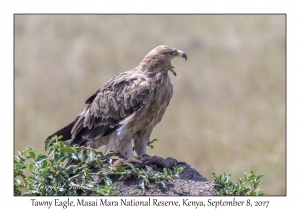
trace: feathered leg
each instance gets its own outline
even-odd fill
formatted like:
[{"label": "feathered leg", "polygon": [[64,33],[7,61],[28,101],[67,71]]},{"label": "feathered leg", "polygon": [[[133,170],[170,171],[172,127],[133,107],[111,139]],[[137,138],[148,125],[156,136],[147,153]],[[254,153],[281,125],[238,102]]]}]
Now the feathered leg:
[{"label": "feathered leg", "polygon": [[152,129],[145,129],[138,132],[133,136],[134,142],[134,147],[136,152],[139,157],[141,157],[146,154],[147,144],[149,140],[149,138],[151,134]]}]

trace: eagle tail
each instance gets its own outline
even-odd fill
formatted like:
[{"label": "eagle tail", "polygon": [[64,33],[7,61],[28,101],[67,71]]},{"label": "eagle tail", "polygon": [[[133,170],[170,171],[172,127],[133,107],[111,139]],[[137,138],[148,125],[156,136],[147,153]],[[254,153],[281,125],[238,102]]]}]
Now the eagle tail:
[{"label": "eagle tail", "polygon": [[75,121],[73,121],[73,122],[59,130],[54,133],[47,138],[47,139],[45,140],[50,139],[54,136],[57,135],[57,136],[61,136],[63,137],[59,140],[64,141],[71,139],[71,130],[73,126]]},{"label": "eagle tail", "polygon": [[[59,140],[62,141],[66,141],[71,139],[72,138],[71,133],[71,131],[73,127],[76,120],[61,129],[57,131],[48,137],[47,139],[51,139],[52,137],[56,135],[57,136],[61,136],[63,137]],[[77,137],[71,141],[71,146],[75,145],[75,144],[80,146],[85,145],[86,141],[80,137]],[[69,160],[65,166],[65,168],[66,168],[71,165],[77,164],[78,162],[77,160],[73,159],[69,159]]]}]

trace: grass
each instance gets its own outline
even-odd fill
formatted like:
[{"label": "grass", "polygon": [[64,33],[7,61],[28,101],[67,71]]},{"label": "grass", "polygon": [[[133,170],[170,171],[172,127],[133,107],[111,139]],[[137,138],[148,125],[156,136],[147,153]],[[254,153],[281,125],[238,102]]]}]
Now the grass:
[{"label": "grass", "polygon": [[169,75],[174,85],[174,95],[162,121],[153,131],[151,139],[158,138],[154,149],[148,149],[149,154],[175,158],[187,162],[195,167],[207,178],[213,180],[212,172],[219,174],[225,171],[233,174],[231,178],[235,180],[239,178],[233,176],[252,170],[264,174],[264,182],[261,187],[270,195],[286,195],[286,184],[285,75],[285,15],[280,15],[98,15],[15,15],[15,152],[22,150],[28,145],[40,151],[44,148],[43,139],[55,131],[69,123],[83,110],[85,100],[115,74],[136,67],[146,54],[155,47],[162,44],[172,45],[188,54],[188,62],[176,58],[172,63],[176,68],[177,76]]}]

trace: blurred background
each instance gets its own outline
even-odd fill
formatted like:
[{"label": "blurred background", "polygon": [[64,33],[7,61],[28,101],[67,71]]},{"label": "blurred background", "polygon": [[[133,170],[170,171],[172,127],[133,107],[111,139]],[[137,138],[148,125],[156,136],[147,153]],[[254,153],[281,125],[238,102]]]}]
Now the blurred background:
[{"label": "blurred background", "polygon": [[84,101],[90,96],[115,74],[129,70],[137,66],[148,52],[157,46],[163,44],[170,45],[185,52],[188,56],[187,63],[182,59],[174,59],[172,63],[177,73],[177,77],[168,72],[174,86],[174,94],[162,121],[155,128],[150,139],[158,138],[152,150],[148,147],[148,154],[175,158],[179,161],[184,161],[195,167],[209,180],[213,180],[212,173],[231,173],[234,180],[243,176],[243,172],[254,171],[264,175],[261,187],[269,195],[286,195],[286,123],[285,119],[286,46],[285,15],[14,15],[15,32],[15,83],[14,148],[16,152],[28,146],[44,153],[44,141],[47,136],[73,121],[84,108]]}]

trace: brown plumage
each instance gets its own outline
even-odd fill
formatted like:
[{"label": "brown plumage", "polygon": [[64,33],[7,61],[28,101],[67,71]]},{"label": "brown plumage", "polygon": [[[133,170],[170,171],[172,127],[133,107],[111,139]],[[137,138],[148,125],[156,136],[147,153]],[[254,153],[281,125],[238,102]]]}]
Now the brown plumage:
[{"label": "brown plumage", "polygon": [[160,122],[173,94],[173,85],[168,75],[168,70],[172,71],[175,76],[176,74],[171,63],[172,58],[179,56],[188,59],[185,53],[170,46],[163,45],[157,47],[148,53],[140,64],[135,68],[126,72],[120,73],[113,77],[90,97],[86,101],[86,106],[82,113],[71,123],[48,137],[49,138],[55,135],[63,135],[62,141],[71,139],[71,145],[76,144],[94,148],[104,147],[105,151],[109,149],[121,153],[126,159],[134,155],[131,143],[133,139],[135,150],[139,156],[146,154],[146,147],[152,131],[156,124]]}]

